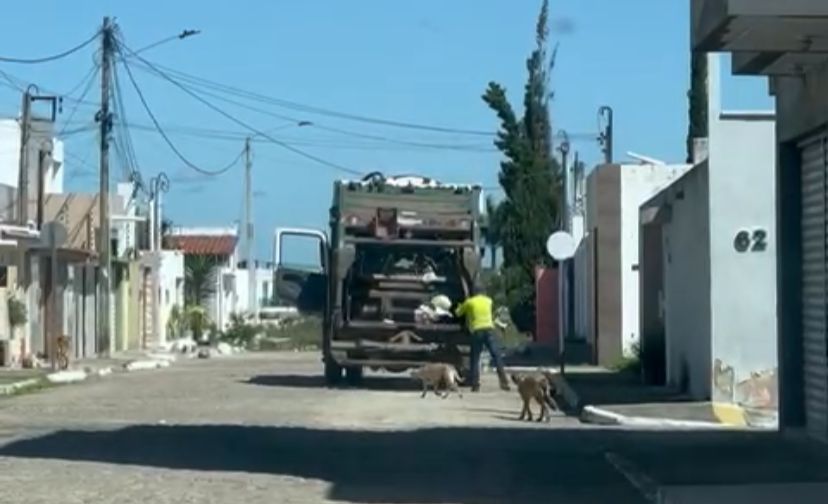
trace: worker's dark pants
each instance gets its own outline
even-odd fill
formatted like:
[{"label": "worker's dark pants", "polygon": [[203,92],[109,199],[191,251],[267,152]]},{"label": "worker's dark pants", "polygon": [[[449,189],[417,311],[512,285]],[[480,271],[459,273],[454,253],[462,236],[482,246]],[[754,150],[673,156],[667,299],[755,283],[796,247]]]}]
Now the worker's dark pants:
[{"label": "worker's dark pants", "polygon": [[471,345],[470,368],[469,386],[479,386],[480,376],[480,358],[484,346],[487,348],[492,358],[493,363],[497,369],[499,374],[503,374],[503,363],[498,342],[494,331],[490,329],[475,331],[471,333],[472,338]]}]

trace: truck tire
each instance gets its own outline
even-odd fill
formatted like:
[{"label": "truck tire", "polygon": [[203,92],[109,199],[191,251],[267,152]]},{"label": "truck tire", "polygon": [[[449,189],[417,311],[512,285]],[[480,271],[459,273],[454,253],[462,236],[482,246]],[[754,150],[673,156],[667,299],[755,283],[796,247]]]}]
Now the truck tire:
[{"label": "truck tire", "polygon": [[345,369],[346,379],[348,385],[353,386],[357,386],[361,385],[363,378],[363,366],[350,366]]},{"label": "truck tire", "polygon": [[330,387],[336,386],[341,382],[342,378],[342,367],[332,360],[325,360],[325,384]]}]

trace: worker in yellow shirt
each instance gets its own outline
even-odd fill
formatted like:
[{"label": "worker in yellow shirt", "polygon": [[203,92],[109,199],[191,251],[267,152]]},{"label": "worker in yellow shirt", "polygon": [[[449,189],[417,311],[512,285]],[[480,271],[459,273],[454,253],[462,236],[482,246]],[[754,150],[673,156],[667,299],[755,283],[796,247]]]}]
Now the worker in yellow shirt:
[{"label": "worker in yellow shirt", "polygon": [[467,328],[471,334],[470,383],[473,392],[479,391],[480,381],[480,357],[484,346],[488,349],[498,374],[501,389],[508,391],[510,387],[503,365],[499,347],[494,329],[493,312],[493,300],[485,292],[481,285],[475,285],[472,296],[468,298],[456,308],[455,313],[456,317],[465,317]]}]

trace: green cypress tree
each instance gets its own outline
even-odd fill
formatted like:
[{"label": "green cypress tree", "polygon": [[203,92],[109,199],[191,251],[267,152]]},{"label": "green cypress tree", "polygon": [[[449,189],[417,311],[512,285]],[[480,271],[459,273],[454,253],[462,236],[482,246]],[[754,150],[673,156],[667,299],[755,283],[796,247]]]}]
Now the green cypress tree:
[{"label": "green cypress tree", "polygon": [[549,76],[555,59],[547,57],[548,21],[548,0],[544,0],[541,9],[536,29],[536,47],[527,60],[528,79],[524,89],[524,116],[519,120],[507,97],[505,87],[491,81],[482,99],[497,115],[500,122],[500,129],[494,144],[505,156],[500,165],[499,181],[504,190],[505,196],[498,213],[499,237],[503,250],[503,268],[500,281],[514,321],[521,331],[534,330],[535,311],[534,273],[536,266],[550,264],[545,249],[545,243],[549,234],[556,229],[559,219],[559,204],[561,192],[561,170],[553,154],[549,103],[552,96],[549,83]]},{"label": "green cypress tree", "polygon": [[708,95],[707,91],[708,73],[708,62],[706,53],[693,52],[691,58],[691,84],[688,92],[689,118],[687,142],[687,163],[692,163],[694,155],[694,139],[708,137]]}]

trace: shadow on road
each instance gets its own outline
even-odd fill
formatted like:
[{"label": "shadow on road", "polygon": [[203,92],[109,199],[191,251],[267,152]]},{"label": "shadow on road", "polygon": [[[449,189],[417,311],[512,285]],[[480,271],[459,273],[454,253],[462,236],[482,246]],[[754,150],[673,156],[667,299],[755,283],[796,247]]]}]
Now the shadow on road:
[{"label": "shadow on road", "polygon": [[821,448],[785,441],[776,434],[729,432],[635,432],[612,430],[434,428],[412,431],[376,432],[220,425],[166,426],[134,426],[114,431],[63,431],[37,438],[17,441],[0,449],[0,456],[94,462],[204,471],[232,471],[294,476],[330,482],[329,500],[371,503],[515,503],[564,502],[629,503],[644,502],[638,492],[606,460],[606,452],[618,453],[657,481],[674,484],[828,481],[828,456]]},{"label": "shadow on road", "polygon": [[[265,386],[297,388],[326,388],[324,377],[315,375],[287,374],[277,375],[257,375],[243,382],[249,384]],[[412,391],[421,390],[421,384],[408,376],[366,376],[357,388],[370,390],[391,391]],[[347,383],[343,380],[341,387],[347,387]]]}]

